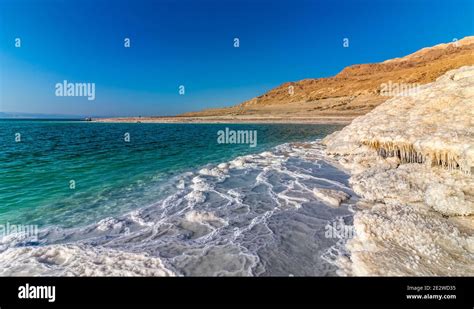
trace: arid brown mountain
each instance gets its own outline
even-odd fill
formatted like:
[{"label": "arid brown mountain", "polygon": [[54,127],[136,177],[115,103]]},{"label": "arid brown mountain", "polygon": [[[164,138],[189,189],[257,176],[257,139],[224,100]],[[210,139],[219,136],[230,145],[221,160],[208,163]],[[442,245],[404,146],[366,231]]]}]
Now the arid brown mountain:
[{"label": "arid brown mountain", "polygon": [[210,119],[262,119],[266,118],[275,119],[297,119],[345,117],[350,119],[366,113],[389,98],[385,92],[381,94],[382,84],[401,85],[408,85],[425,84],[434,81],[446,72],[453,69],[468,65],[474,65],[474,35],[455,42],[422,49],[414,53],[401,58],[396,58],[379,63],[355,65],[346,68],[336,75],[328,78],[310,79],[285,83],[260,96],[235,106],[227,108],[209,109],[198,112],[187,113],[179,116],[185,118],[202,117]]}]

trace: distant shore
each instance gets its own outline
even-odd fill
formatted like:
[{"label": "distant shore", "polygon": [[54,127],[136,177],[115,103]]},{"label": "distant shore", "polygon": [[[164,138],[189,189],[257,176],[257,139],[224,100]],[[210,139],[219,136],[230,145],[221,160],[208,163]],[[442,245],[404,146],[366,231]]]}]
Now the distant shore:
[{"label": "distant shore", "polygon": [[245,116],[231,116],[209,117],[184,117],[180,116],[158,117],[128,117],[106,118],[92,118],[91,122],[116,123],[263,123],[267,124],[269,123],[310,124],[348,124],[358,115],[352,115],[350,116],[328,116],[306,117],[277,117]]}]

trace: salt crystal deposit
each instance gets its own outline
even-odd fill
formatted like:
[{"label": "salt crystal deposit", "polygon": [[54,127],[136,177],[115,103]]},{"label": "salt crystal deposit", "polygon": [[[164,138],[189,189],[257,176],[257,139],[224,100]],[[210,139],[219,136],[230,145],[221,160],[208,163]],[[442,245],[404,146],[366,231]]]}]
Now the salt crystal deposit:
[{"label": "salt crystal deposit", "polygon": [[349,275],[474,275],[474,157],[474,66],[468,66],[447,72],[432,83],[420,86],[418,90],[409,96],[392,98],[365,115],[356,119],[341,131],[332,134],[323,141],[327,148],[326,152],[336,158],[352,175],[350,181],[354,191],[361,196],[364,209],[357,212],[354,218],[355,237],[346,244],[350,257],[350,263],[341,260],[340,266]]}]

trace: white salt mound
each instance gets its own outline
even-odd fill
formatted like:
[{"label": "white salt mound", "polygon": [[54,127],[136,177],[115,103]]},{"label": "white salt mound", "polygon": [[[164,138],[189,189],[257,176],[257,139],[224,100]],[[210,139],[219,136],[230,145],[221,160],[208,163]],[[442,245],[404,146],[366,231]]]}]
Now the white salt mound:
[{"label": "white salt mound", "polygon": [[433,165],[443,166],[452,169],[459,169],[467,173],[474,167],[474,78],[473,67],[465,67],[450,71],[438,78],[436,82],[421,86],[418,92],[406,97],[396,97],[385,102],[364,116],[358,118],[340,132],[325,139],[329,153],[351,153],[362,144],[388,156],[398,156],[402,162],[427,162]]},{"label": "white salt mound", "polygon": [[[389,99],[369,113],[356,119],[341,131],[330,135],[323,142],[327,147],[326,152],[336,158],[352,175],[350,182],[355,192],[361,196],[364,210],[357,212],[354,218],[355,236],[346,246],[352,258],[339,264],[348,275],[474,275],[474,176],[472,172],[474,165],[474,66],[449,71],[432,83],[421,86],[419,90],[409,96]],[[453,219],[463,215],[463,220]]]},{"label": "white salt mound", "polygon": [[163,265],[162,261],[158,258],[145,255],[126,252],[105,248],[88,247],[75,245],[53,245],[49,246],[12,248],[0,253],[0,261],[3,261],[0,266],[0,276],[19,276],[23,275],[28,276],[173,276],[174,274]]},{"label": "white salt mound", "polygon": [[315,196],[326,204],[331,207],[339,207],[343,201],[349,199],[350,195],[342,191],[336,190],[317,188],[313,188],[313,192]]},{"label": "white salt mound", "polygon": [[186,213],[185,215],[185,219],[190,222],[201,224],[205,224],[210,222],[216,224],[222,225],[225,224],[225,220],[222,219],[216,216],[214,213],[206,211],[197,211],[193,210],[191,211]]}]

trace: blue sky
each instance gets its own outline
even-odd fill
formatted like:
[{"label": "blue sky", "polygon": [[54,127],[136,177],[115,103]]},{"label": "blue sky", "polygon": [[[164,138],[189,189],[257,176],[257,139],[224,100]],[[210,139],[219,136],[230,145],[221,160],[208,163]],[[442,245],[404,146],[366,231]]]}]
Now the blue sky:
[{"label": "blue sky", "polygon": [[[233,105],[261,94],[287,81],[332,76],[348,65],[380,61],[405,55],[425,47],[474,34],[474,0],[453,0],[447,1],[429,0],[359,0],[348,1],[336,0],[219,0],[146,0],[123,1],[101,0],[1,0],[0,8],[0,112],[20,112],[107,116],[144,115],[168,115],[207,108]],[[75,82],[92,82],[96,84],[96,99],[92,102],[83,97],[55,97],[55,84],[64,80]],[[131,38],[131,48],[123,47],[125,37]],[[234,37],[240,38],[240,48],[233,48]],[[349,41],[349,48],[342,47],[342,40],[347,37]],[[185,95],[179,95],[178,86],[185,85]],[[15,38],[21,38],[21,48],[15,48]]]}]

